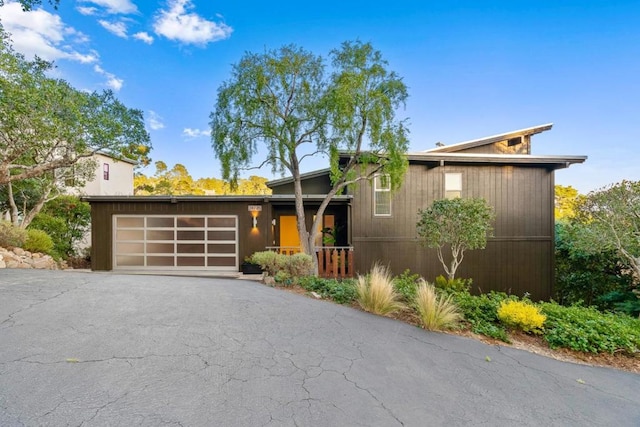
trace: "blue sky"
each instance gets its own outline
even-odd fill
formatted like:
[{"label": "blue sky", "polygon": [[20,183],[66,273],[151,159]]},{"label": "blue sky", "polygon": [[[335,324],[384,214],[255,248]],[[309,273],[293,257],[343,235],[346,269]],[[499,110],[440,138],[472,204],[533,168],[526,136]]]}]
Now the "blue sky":
[{"label": "blue sky", "polygon": [[[322,56],[348,39],[370,42],[388,59],[389,67],[402,76],[411,94],[405,109],[398,112],[400,118],[408,117],[412,152],[432,148],[437,141],[449,144],[552,122],[554,128],[533,138],[533,154],[588,155],[587,163],[556,172],[557,184],[572,185],[583,193],[623,179],[640,180],[638,145],[640,122],[640,1],[418,1],[414,0],[293,2],[176,0],[156,1],[122,0],[62,0],[58,11],[48,4],[27,14],[18,5],[7,0],[0,10],[2,25],[11,33],[16,50],[56,61],[56,74],[80,89],[97,90],[111,88],[127,106],[143,110],[154,148],[151,157],[169,164],[183,163],[194,177],[220,177],[220,168],[210,144],[208,124],[218,86],[230,76],[230,68],[246,51],[259,52],[293,43]],[[317,158],[302,165],[305,171],[326,167],[325,159]],[[272,178],[267,169],[249,172]]]}]

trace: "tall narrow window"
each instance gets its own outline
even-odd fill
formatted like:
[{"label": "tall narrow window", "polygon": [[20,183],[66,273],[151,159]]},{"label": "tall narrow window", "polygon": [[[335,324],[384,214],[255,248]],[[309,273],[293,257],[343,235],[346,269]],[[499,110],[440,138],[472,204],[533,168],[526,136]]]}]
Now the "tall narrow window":
[{"label": "tall narrow window", "polygon": [[391,216],[391,193],[390,180],[388,175],[379,175],[374,178],[374,216]]},{"label": "tall narrow window", "polygon": [[448,199],[458,198],[461,197],[462,189],[462,173],[445,173],[445,198]]},{"label": "tall narrow window", "polygon": [[103,166],[103,179],[105,180],[109,180],[109,165],[108,163],[104,163]]}]

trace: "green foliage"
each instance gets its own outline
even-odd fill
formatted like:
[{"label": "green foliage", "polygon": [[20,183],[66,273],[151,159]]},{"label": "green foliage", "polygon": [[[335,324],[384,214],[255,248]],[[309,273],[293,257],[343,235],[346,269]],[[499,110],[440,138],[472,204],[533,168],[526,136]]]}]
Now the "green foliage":
[{"label": "green foliage", "polygon": [[602,313],[593,308],[588,308],[576,306],[564,307],[554,303],[542,303],[542,311],[547,317],[544,338],[552,348],[563,347],[578,351],[594,353],[612,353],[620,351],[633,355],[640,351],[640,319],[608,313]]},{"label": "green foliage", "polygon": [[596,305],[603,309],[613,309],[606,296],[611,293],[618,292],[632,297],[633,281],[625,262],[614,250],[603,250],[599,251],[587,250],[575,243],[585,231],[581,230],[590,225],[573,221],[556,223],[555,243],[556,267],[555,300],[564,305],[583,303],[587,306]]},{"label": "green foliage", "polygon": [[555,203],[554,212],[556,221],[564,221],[573,219],[576,215],[576,210],[580,203],[584,200],[584,196],[579,194],[575,188],[568,186],[555,185]]},{"label": "green foliage", "polygon": [[497,311],[497,316],[506,326],[514,328],[518,328],[528,333],[541,333],[545,322],[546,316],[541,313],[539,308],[525,301],[506,300],[501,303]]},{"label": "green foliage", "polygon": [[300,277],[313,274],[313,261],[310,255],[304,254],[285,255],[277,253],[273,251],[261,251],[253,254],[249,257],[250,262],[258,265],[271,276],[283,283],[287,283],[287,278],[291,281],[296,281]]},{"label": "green foliage", "polygon": [[298,283],[302,288],[310,292],[315,292],[324,298],[329,298],[340,304],[350,304],[356,299],[357,293],[355,283],[352,279],[345,279],[341,280],[321,278],[314,276],[301,277]]},{"label": "green foliage", "polygon": [[[42,5],[42,0],[18,0],[18,2],[22,7],[23,11],[29,11],[33,10],[34,7]],[[58,6],[60,1],[61,0],[48,0],[48,3],[52,5],[56,10]],[[4,0],[0,0],[0,6],[1,6],[5,5]]]},{"label": "green foliage", "polygon": [[452,295],[437,295],[435,287],[429,284],[425,281],[421,280],[417,290],[415,301],[415,305],[424,328],[430,330],[437,330],[450,329],[456,326],[463,317],[452,299]]},{"label": "green foliage", "polygon": [[33,229],[28,229],[27,232],[27,237],[23,246],[23,250],[24,249],[31,252],[37,252],[41,253],[50,254],[54,247],[54,243],[51,237],[45,232],[41,230]]},{"label": "green foliage", "polygon": [[[232,69],[231,78],[218,88],[215,109],[210,115],[212,145],[221,165],[223,178],[234,184],[238,181],[239,172],[254,163],[254,154],[267,153],[258,163],[270,166],[273,173],[291,174],[296,190],[298,224],[306,224],[300,189],[301,161],[314,157],[308,153],[329,153],[332,189],[326,194],[326,202],[348,185],[381,173],[390,176],[392,189],[398,188],[409,165],[405,154],[408,148],[407,132],[404,122],[395,120],[396,109],[403,105],[407,97],[406,86],[400,77],[388,70],[388,64],[369,43],[348,42],[330,53],[334,72],[329,77],[325,73],[325,59],[292,45],[261,53],[246,53]],[[307,230],[299,230],[303,251],[310,254],[326,208],[323,202],[315,214],[314,224]],[[350,152],[350,160],[340,163],[340,152]]]},{"label": "green foliage", "polygon": [[141,111],[127,108],[109,91],[89,93],[74,88],[63,80],[48,77],[53,65],[36,57],[32,62],[14,51],[6,33],[0,29],[0,118],[0,134],[0,150],[3,154],[0,169],[7,172],[0,175],[0,184],[47,176],[49,180],[53,180],[53,171],[72,167],[84,158],[90,157],[93,152],[101,150],[146,163],[151,145]]},{"label": "green foliage", "polygon": [[402,300],[406,303],[409,304],[413,302],[417,293],[418,286],[420,282],[420,275],[416,274],[411,274],[410,270],[406,269],[401,275],[394,278],[393,281],[393,285],[396,292],[400,295]]},{"label": "green foliage", "polygon": [[385,315],[398,311],[404,307],[400,300],[400,296],[394,289],[392,276],[389,268],[382,266],[379,264],[375,264],[367,276],[358,275],[356,286],[358,303],[364,310],[376,314]]},{"label": "green foliage", "polygon": [[[431,206],[418,212],[419,218],[417,225],[417,233],[422,245],[437,249],[438,258],[443,266],[448,278],[452,280],[458,267],[462,261],[466,250],[482,249],[486,247],[487,237],[491,235],[492,229],[491,223],[495,217],[492,207],[488,205],[485,199],[479,198],[466,199],[456,198],[454,199],[443,199],[434,201]],[[443,249],[446,245],[450,245],[451,255],[451,260],[449,264],[444,261]]]},{"label": "green foliage", "polygon": [[435,283],[434,282],[435,287],[449,293],[464,292],[468,292],[470,288],[472,283],[472,279],[464,279],[460,278],[448,279],[442,275],[436,276]]},{"label": "green foliage", "polygon": [[65,256],[69,256],[73,254],[73,249],[72,242],[69,238],[69,227],[66,221],[62,218],[56,217],[46,213],[38,213],[29,226],[29,230],[41,230],[47,233],[51,238],[53,242],[53,255],[57,258]]},{"label": "green foliage", "polygon": [[460,292],[453,294],[453,300],[462,312],[465,320],[469,322],[471,326],[471,330],[476,333],[481,334],[507,342],[509,341],[506,331],[499,323],[497,312],[501,302],[513,298],[503,293],[493,292],[476,296],[472,295],[467,292]]},{"label": "green foliage", "polygon": [[621,313],[634,317],[640,317],[640,298],[639,291],[637,290],[620,291],[616,290],[600,296],[596,301],[598,303],[598,307],[602,309],[609,310]]},{"label": "green foliage", "polygon": [[16,227],[8,221],[0,220],[0,247],[10,248],[13,247],[22,247],[27,238],[27,234],[26,230]]}]

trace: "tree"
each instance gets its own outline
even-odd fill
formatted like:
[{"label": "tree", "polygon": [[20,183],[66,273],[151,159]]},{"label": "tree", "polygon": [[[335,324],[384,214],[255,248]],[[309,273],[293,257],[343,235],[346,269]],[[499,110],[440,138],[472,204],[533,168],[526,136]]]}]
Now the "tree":
[{"label": "tree", "polygon": [[[148,154],[151,148],[149,135],[144,126],[142,111],[127,108],[109,91],[89,93],[75,89],[63,80],[48,77],[46,73],[52,69],[52,64],[38,59],[30,61],[14,51],[6,34],[0,29],[0,145],[0,186],[6,187],[7,202],[10,206],[15,225],[28,226],[28,221],[46,202],[59,194],[60,180],[74,180],[79,186],[92,176],[92,155],[100,151],[135,160],[145,164],[149,161]],[[15,203],[13,185],[24,180],[37,180],[41,189],[40,197],[31,203],[35,211],[17,213],[21,208]],[[21,224],[16,224],[15,218],[23,217]]]},{"label": "tree", "polygon": [[640,181],[624,181],[588,194],[578,209],[578,220],[584,225],[575,236],[574,243],[580,248],[590,253],[614,250],[628,263],[634,274],[636,281],[640,280]]},{"label": "tree", "polygon": [[[247,53],[232,69],[232,77],[218,88],[216,107],[211,114],[212,145],[221,163],[223,178],[237,183],[239,171],[251,168],[253,159],[264,144],[266,150],[260,166],[269,165],[274,173],[289,173],[293,180],[297,226],[303,252],[313,254],[315,241],[325,210],[332,198],[347,186],[379,174],[388,174],[393,190],[400,185],[408,164],[405,154],[408,147],[407,132],[404,122],[395,119],[395,110],[404,104],[407,97],[407,88],[397,74],[386,69],[388,65],[380,53],[367,43],[345,41],[340,49],[330,52],[334,72],[326,76],[324,59],[295,46],[288,46],[261,54]],[[301,183],[301,162],[317,155],[327,156],[331,169],[332,187],[318,208],[313,225],[307,231]],[[349,156],[345,162],[340,162],[340,152],[348,152]]]},{"label": "tree", "polygon": [[[449,280],[453,280],[457,269],[462,262],[466,250],[482,249],[486,247],[487,239],[492,233],[492,222],[495,216],[492,209],[483,198],[472,198],[468,199],[457,198],[435,200],[431,206],[418,212],[419,216],[417,227],[418,236],[422,245],[431,248],[436,248],[439,261],[443,266]],[[448,265],[444,260],[443,249],[447,244],[451,248],[451,260]]]},{"label": "tree", "polygon": [[569,220],[575,216],[577,207],[583,200],[584,196],[579,194],[577,190],[571,186],[567,186],[555,185],[555,192],[554,205],[555,220],[558,221]]},{"label": "tree", "polygon": [[[33,8],[42,4],[42,0],[18,0],[24,11],[29,11],[33,9]],[[59,4],[60,0],[48,0],[48,3],[52,5],[56,10]],[[0,6],[4,6],[4,0],[0,0]]]}]

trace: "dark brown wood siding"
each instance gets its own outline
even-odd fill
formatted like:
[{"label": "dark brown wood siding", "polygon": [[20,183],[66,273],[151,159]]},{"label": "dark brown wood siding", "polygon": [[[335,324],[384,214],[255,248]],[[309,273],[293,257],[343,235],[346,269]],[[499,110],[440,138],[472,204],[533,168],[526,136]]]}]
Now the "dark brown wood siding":
[{"label": "dark brown wood siding", "polygon": [[[113,202],[103,201],[91,201],[92,233],[92,240],[91,257],[93,270],[111,270],[113,259],[113,215],[125,214],[130,215],[154,215],[158,214],[179,215],[237,215],[238,221],[239,264],[243,262],[244,257],[265,249],[272,242],[271,229],[271,213],[270,204],[256,201],[178,201],[174,203],[167,201],[138,201]],[[252,231],[252,218],[248,209],[248,205],[263,205],[257,220],[257,230]]]},{"label": "dark brown wood siding", "polygon": [[355,190],[352,212],[352,242],[354,246],[355,266],[360,273],[366,272],[376,260],[389,265],[396,275],[407,269],[420,274],[430,281],[444,272],[433,249],[422,248],[417,241],[416,230],[419,209],[426,208],[435,200],[444,197],[444,172],[462,173],[463,183],[462,197],[483,197],[494,207],[496,214],[494,234],[485,250],[467,251],[456,276],[473,279],[475,289],[508,291],[520,295],[528,293],[537,299],[548,299],[551,295],[553,271],[553,171],[540,167],[484,165],[461,166],[449,165],[429,168],[424,164],[410,164],[403,186],[393,196],[391,217],[373,217],[373,193],[371,184],[365,182]]},{"label": "dark brown wood siding", "polygon": [[[330,191],[332,187],[329,176],[328,172],[322,175],[304,179],[302,181],[302,188],[303,194],[313,194],[317,195],[322,194],[326,194]],[[282,195],[283,194],[287,195],[294,194],[294,190],[293,181],[289,181],[278,185],[271,185],[272,194]]]}]

